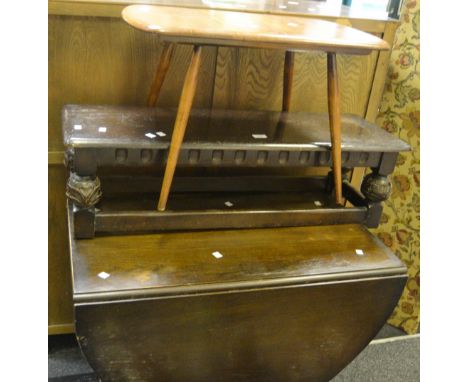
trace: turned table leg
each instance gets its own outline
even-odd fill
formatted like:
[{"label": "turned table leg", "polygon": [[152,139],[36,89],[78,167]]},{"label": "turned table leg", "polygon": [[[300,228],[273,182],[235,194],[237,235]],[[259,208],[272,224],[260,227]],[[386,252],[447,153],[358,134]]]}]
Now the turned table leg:
[{"label": "turned table leg", "polygon": [[193,52],[190,64],[186,74],[180,99],[175,123],[170,144],[168,157],[161,190],[158,206],[158,211],[164,211],[166,207],[167,201],[171,186],[181,146],[185,132],[194,97],[196,88],[199,70],[201,62],[201,52],[202,50],[200,46],[195,46]]},{"label": "turned table leg", "polygon": [[335,191],[335,195],[336,203],[341,204],[342,202],[342,191],[341,158],[341,122],[340,99],[337,71],[337,62],[335,53],[327,53],[327,72],[328,94],[328,105],[329,119],[331,138],[332,150],[333,168]]},{"label": "turned table leg", "polygon": [[174,44],[170,43],[165,43],[163,48],[154,79],[149,93],[148,100],[148,106],[155,106],[159,97],[161,88],[165,79],[168,70],[175,46]]}]

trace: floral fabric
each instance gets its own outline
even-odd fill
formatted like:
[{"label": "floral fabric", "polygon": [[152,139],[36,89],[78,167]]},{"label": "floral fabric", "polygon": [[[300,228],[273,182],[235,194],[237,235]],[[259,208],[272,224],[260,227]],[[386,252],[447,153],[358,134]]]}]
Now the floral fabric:
[{"label": "floral fabric", "polygon": [[420,197],[420,81],[420,0],[407,0],[403,5],[400,25],[397,31],[391,56],[387,81],[377,122],[379,126],[410,144],[412,148],[412,152],[400,154],[396,169],[392,178],[393,189],[391,197],[385,204],[381,224],[375,231],[380,239],[398,255],[409,269],[409,278],[402,296],[396,308],[389,319],[389,323],[402,329],[409,333],[414,333],[418,330],[420,315],[420,301],[419,297],[420,287]]}]

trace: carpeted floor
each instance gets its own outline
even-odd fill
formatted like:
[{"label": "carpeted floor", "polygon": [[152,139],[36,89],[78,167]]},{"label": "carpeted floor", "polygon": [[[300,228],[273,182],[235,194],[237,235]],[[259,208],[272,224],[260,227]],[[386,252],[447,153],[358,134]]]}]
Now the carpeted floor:
[{"label": "carpeted floor", "polygon": [[[350,364],[331,381],[335,382],[419,382],[419,336],[407,336],[401,331],[386,324],[368,347]],[[62,335],[58,336],[49,336],[49,354],[48,358],[49,370],[49,381],[60,382],[85,382],[98,381],[91,368],[81,354],[73,335]]]}]

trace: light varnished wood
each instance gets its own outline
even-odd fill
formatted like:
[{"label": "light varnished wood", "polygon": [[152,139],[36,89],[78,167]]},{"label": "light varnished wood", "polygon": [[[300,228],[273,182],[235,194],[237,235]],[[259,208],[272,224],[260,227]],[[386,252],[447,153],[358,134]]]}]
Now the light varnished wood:
[{"label": "light varnished wood", "polygon": [[386,42],[370,34],[345,26],[320,20],[291,16],[270,15],[240,12],[228,12],[220,10],[197,9],[140,5],[132,5],[122,10],[122,17],[129,24],[143,31],[157,33],[161,40],[190,44],[229,46],[238,46],[261,48],[297,50],[317,50],[353,54],[367,54],[374,50],[388,50],[389,46]]},{"label": "light varnished wood", "polygon": [[158,205],[158,210],[163,211],[165,210],[180,150],[192,105],[196,90],[199,70],[201,62],[201,56],[202,48],[195,45],[189,68],[186,74],[178,109],[170,146],[165,172]]},{"label": "light varnished wood", "polygon": [[64,191],[66,179],[66,172],[64,167],[54,166],[49,167],[48,181],[49,183],[48,194],[48,249],[49,253],[48,270],[48,323],[51,328],[51,334],[55,334],[69,332],[73,322],[73,314],[72,303],[70,262],[68,246],[68,231],[66,221],[66,200]]},{"label": "light varnished wood", "polygon": [[243,48],[235,49],[219,46],[213,100],[213,108],[226,109],[253,110],[281,110],[282,100],[282,85],[284,62],[284,52],[278,50],[254,49]]},{"label": "light varnished wood", "polygon": [[[242,48],[236,49],[222,47],[218,48],[218,55],[213,100],[213,108],[228,109],[259,110],[281,110],[282,104],[284,57],[284,53],[276,50],[252,49]],[[292,83],[290,111],[327,112],[327,83],[326,54],[319,52],[296,52],[294,62],[294,79]],[[343,113],[351,113],[361,116],[365,115],[375,67],[377,51],[365,56],[338,55],[337,59],[338,67],[338,75],[341,87],[341,101]]]},{"label": "light varnished wood", "polygon": [[155,76],[150,91],[148,99],[148,106],[155,106],[159,97],[161,89],[165,79],[175,47],[175,44],[167,43],[169,44],[164,44],[160,59]]},{"label": "light varnished wood", "polygon": [[336,203],[341,204],[342,200],[342,187],[341,164],[341,115],[340,98],[337,74],[337,68],[336,55],[333,53],[328,53],[327,58],[328,90],[328,100],[329,118],[332,147],[333,167],[334,182],[335,188]]},{"label": "light varnished wood", "polygon": [[[68,324],[48,325],[48,335],[52,335],[69,334],[73,333],[75,330],[74,325],[75,324],[70,321]],[[73,321],[73,316],[72,319]]]}]

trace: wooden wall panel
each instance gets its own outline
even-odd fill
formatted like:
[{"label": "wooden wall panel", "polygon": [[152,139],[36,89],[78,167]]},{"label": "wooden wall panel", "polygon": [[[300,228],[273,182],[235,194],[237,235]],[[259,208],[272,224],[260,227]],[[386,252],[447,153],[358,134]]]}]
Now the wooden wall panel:
[{"label": "wooden wall panel", "polygon": [[[154,36],[131,28],[121,20],[113,18],[49,16],[49,150],[62,150],[62,141],[60,115],[63,105],[69,103],[109,104],[128,105],[145,105],[152,78],[157,65],[162,46]],[[177,106],[191,50],[191,46],[178,46],[174,55],[172,64],[162,91],[160,104],[164,106]],[[195,106],[211,107],[211,102],[217,49],[213,47],[204,49],[199,89],[194,102]]]},{"label": "wooden wall panel", "polygon": [[[213,107],[220,108],[250,109],[257,110],[281,110],[282,82],[283,73],[284,53],[280,51],[230,48],[219,48],[213,99]],[[327,112],[326,63],[326,54],[315,52],[301,52],[295,54],[295,66],[292,95],[291,111]],[[357,114],[364,117],[367,109],[368,98],[372,84],[378,53],[365,56],[352,56],[340,55],[338,59],[339,71],[339,79],[342,96],[342,112]]]},{"label": "wooden wall panel", "polygon": [[64,189],[65,189],[66,175],[64,166],[49,166],[48,179],[48,249],[49,253],[48,272],[48,305],[49,331],[62,332],[72,329],[73,317],[71,283],[71,271],[69,259],[68,236],[68,232],[66,218],[66,205]]},{"label": "wooden wall panel", "polygon": [[213,108],[230,109],[281,110],[281,99],[284,52],[272,50],[241,48],[229,48],[221,47],[218,53],[213,101]]}]

